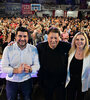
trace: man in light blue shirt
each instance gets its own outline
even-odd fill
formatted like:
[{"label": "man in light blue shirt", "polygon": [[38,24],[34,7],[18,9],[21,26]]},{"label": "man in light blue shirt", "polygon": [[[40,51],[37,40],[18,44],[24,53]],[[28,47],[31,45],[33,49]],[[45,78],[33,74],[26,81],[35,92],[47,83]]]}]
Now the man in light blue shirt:
[{"label": "man in light blue shirt", "polygon": [[31,100],[30,93],[31,95],[32,85],[31,74],[36,73],[39,69],[40,67],[38,57],[38,53],[36,47],[30,44],[28,44],[28,36],[29,34],[27,29],[23,27],[19,27],[18,29],[17,27],[15,39],[17,41],[11,46],[7,46],[4,50],[2,58],[2,71],[3,73],[7,73],[6,80],[7,80],[6,84],[6,88],[7,98],[9,100],[16,100],[17,92],[20,91],[22,93],[24,100]]}]

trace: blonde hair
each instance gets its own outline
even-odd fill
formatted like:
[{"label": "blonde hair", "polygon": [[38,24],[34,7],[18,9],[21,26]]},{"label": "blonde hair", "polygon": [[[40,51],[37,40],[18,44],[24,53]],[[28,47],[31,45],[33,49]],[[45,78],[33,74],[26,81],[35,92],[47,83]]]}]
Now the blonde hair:
[{"label": "blonde hair", "polygon": [[84,57],[85,57],[90,53],[89,42],[88,38],[86,34],[87,33],[79,32],[77,33],[76,34],[74,37],[73,36],[71,48],[69,52],[69,55],[76,50],[76,48],[75,41],[78,35],[83,35],[85,38],[86,44],[85,42],[84,51]]}]

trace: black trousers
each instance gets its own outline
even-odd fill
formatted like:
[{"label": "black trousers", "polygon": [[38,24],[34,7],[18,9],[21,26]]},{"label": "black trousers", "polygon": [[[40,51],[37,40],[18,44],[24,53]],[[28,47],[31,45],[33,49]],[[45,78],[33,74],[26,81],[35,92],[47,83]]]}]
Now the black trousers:
[{"label": "black trousers", "polygon": [[49,81],[44,80],[44,82],[42,88],[44,94],[45,100],[65,100],[66,94],[65,86],[64,83],[58,83],[60,82],[56,83],[58,82],[47,80]]},{"label": "black trousers", "polygon": [[19,91],[22,93],[23,97],[24,100],[31,100],[32,86],[32,79],[28,79],[30,80],[27,80],[23,82],[18,82],[20,83],[16,82],[12,82],[8,81],[6,83],[6,90],[7,96],[7,100],[16,100],[16,98],[18,94]]},{"label": "black trousers", "polygon": [[82,90],[81,87],[81,83],[78,83],[74,81],[72,82],[70,82],[67,87],[66,90],[66,100],[84,100],[85,94],[85,93],[80,90]]},{"label": "black trousers", "polygon": [[90,100],[90,87],[89,89],[86,93],[85,98],[85,100]]}]

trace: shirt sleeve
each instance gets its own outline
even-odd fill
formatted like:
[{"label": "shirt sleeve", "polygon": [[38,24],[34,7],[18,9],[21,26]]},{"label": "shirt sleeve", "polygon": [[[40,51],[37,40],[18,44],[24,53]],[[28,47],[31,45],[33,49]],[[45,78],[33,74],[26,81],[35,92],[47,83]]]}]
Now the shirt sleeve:
[{"label": "shirt sleeve", "polygon": [[38,52],[36,47],[32,49],[32,55],[33,59],[32,57],[33,62],[32,66],[31,64],[32,70],[33,75],[35,73],[39,70],[40,66],[38,55]]},{"label": "shirt sleeve", "polygon": [[9,47],[7,46],[4,50],[1,62],[1,69],[2,73],[5,73],[9,75],[7,76],[12,76],[13,72],[13,68],[10,66],[9,57]]}]

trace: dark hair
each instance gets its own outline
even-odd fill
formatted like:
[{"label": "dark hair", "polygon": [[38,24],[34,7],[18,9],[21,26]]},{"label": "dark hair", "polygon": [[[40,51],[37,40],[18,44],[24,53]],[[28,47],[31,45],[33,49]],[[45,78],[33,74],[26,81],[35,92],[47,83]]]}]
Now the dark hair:
[{"label": "dark hair", "polygon": [[60,32],[58,28],[54,27],[50,27],[48,31],[47,32],[48,35],[50,32],[58,33],[60,37]]},{"label": "dark hair", "polygon": [[16,31],[16,36],[18,33],[18,31],[24,32],[28,32],[27,33],[29,37],[29,32],[27,28],[23,27],[18,27]]}]

